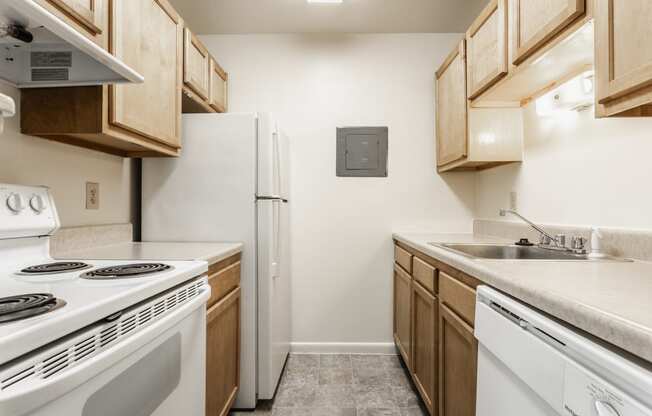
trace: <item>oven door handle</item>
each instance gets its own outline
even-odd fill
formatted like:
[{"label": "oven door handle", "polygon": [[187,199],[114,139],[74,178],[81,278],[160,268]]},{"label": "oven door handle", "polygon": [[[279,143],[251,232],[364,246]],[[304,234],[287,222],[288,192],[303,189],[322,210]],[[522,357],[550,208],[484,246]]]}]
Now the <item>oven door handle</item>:
[{"label": "oven door handle", "polygon": [[123,339],[108,349],[74,367],[64,370],[60,373],[46,379],[37,379],[6,391],[0,391],[0,415],[21,415],[34,410],[53,400],[62,396],[97,375],[106,370],[134,352],[146,345],[167,330],[184,319],[203,304],[205,310],[205,305],[211,294],[210,286],[206,286],[198,296],[163,318]]}]

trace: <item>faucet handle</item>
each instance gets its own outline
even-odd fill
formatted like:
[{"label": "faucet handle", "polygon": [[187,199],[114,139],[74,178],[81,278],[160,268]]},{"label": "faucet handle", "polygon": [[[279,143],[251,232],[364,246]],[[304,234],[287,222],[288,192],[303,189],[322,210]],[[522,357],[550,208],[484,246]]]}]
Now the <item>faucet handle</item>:
[{"label": "faucet handle", "polygon": [[588,240],[586,238],[579,236],[573,236],[571,242],[571,249],[577,253],[581,253],[582,254],[586,253],[586,244]]}]

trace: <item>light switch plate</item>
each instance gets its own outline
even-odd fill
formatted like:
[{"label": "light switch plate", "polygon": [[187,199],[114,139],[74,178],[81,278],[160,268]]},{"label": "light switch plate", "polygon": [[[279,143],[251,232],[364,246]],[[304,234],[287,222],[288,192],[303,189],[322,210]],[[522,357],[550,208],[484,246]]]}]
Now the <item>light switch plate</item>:
[{"label": "light switch plate", "polygon": [[87,182],[86,185],[86,209],[95,210],[99,209],[100,203],[100,196],[99,183]]},{"label": "light switch plate", "polygon": [[388,177],[387,167],[388,149],[388,127],[344,127],[342,128],[337,128],[337,144],[336,173],[338,177]]}]

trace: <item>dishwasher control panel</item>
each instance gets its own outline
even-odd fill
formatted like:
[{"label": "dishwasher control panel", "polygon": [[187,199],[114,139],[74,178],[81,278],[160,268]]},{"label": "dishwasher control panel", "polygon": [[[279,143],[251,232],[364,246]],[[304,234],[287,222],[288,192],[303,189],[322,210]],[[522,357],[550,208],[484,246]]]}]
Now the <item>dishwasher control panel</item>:
[{"label": "dishwasher control panel", "polygon": [[588,371],[571,362],[567,362],[565,369],[563,410],[565,415],[570,416],[652,416],[652,411],[646,409],[637,402],[603,380],[599,379]]}]

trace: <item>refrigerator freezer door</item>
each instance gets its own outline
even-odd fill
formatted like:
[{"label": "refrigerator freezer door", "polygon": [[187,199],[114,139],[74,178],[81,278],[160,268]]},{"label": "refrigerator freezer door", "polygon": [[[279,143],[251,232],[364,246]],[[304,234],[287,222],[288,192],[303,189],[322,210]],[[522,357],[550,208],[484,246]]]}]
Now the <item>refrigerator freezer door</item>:
[{"label": "refrigerator freezer door", "polygon": [[265,114],[261,114],[259,118],[258,165],[258,188],[257,195],[264,197],[280,197],[285,199],[289,199],[289,142],[288,138],[272,119],[270,115]]},{"label": "refrigerator freezer door", "polygon": [[256,406],[256,341],[257,337],[256,286],[256,224],[257,216],[254,198],[256,189],[257,114],[235,114],[192,114],[183,116],[183,151],[179,158],[152,158],[143,160],[143,241],[239,241],[244,243],[242,258],[241,360],[239,393],[235,403],[236,408],[250,409]]}]

